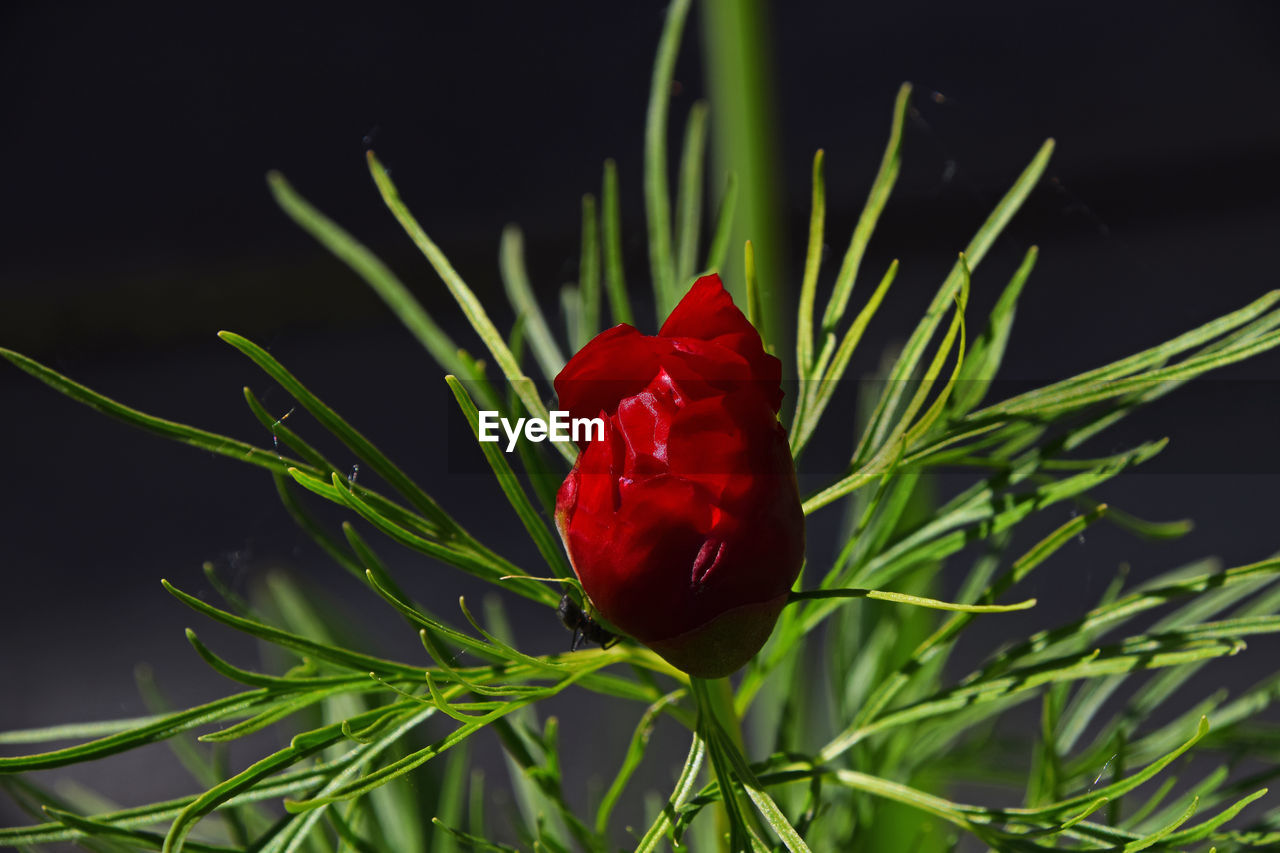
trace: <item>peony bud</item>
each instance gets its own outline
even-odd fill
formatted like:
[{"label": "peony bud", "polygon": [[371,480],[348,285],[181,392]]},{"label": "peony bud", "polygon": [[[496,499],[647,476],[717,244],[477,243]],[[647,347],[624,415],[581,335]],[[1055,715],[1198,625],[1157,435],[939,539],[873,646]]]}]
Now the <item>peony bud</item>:
[{"label": "peony bud", "polygon": [[739,311],[715,274],[699,278],[654,337],[623,324],[599,334],[571,359],[554,381],[560,404],[573,417],[602,417],[606,423],[604,439],[581,443],[581,455],[558,492],[556,521],[572,565],[594,609],[606,620],[691,675],[708,678],[726,676],[747,662],[767,640],[801,567],[804,551],[804,522],[787,435],[776,418],[782,399],[780,361],[764,352],[759,334]]}]

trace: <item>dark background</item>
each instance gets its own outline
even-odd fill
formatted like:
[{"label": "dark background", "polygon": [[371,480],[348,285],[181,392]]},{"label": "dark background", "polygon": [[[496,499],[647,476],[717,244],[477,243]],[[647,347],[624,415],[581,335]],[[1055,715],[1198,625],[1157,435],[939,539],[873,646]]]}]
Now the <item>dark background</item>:
[{"label": "dark background", "polygon": [[[137,408],[259,442],[267,440],[240,400],[247,383],[282,415],[292,404],[214,332],[231,328],[263,344],[475,529],[523,564],[535,565],[496,489],[446,427],[456,413],[435,366],[356,277],[292,225],[270,200],[262,176],[273,168],[383,257],[462,344],[480,351],[441,284],[381,204],[362,161],[368,134],[412,209],[505,329],[511,321],[497,278],[497,235],[512,220],[524,226],[532,276],[549,309],[556,287],[576,277],[579,196],[597,191],[604,157],[619,161],[629,281],[645,281],[640,136],[663,4],[577,2],[264,7],[7,3],[0,13],[0,74],[4,107],[0,341]],[[778,3],[771,18],[794,291],[798,285],[813,149],[827,149],[829,285],[880,157],[897,84],[917,84],[902,177],[863,270],[856,302],[894,256],[903,270],[853,369],[867,374],[884,344],[904,337],[966,240],[1046,136],[1059,142],[1047,179],[976,275],[973,317],[981,318],[1031,242],[1043,250],[1020,306],[1003,376],[1013,382],[1050,381],[1147,347],[1253,300],[1276,285],[1280,134],[1280,6],[1260,3],[977,3],[962,12],[937,4]],[[380,608],[293,530],[262,471],[156,439],[97,416],[4,364],[0,369],[0,447],[4,447],[3,586],[0,603],[0,730],[143,713],[132,679],[136,662],[148,661],[175,703],[202,701],[228,689],[195,658],[179,632],[190,624],[240,664],[255,660],[251,644],[205,624],[160,590],[159,576],[209,596],[199,565],[210,559],[243,591],[279,568],[341,600],[370,648],[412,656],[413,644],[387,627]],[[1212,553],[1235,565],[1276,550],[1280,354],[1272,352],[1185,389],[1092,447],[1098,455],[1165,434],[1173,442],[1146,470],[1103,488],[1101,496],[1145,518],[1195,517],[1198,530],[1180,542],[1152,545],[1103,528],[1050,567],[1033,591],[1054,603],[1011,631],[1061,621],[1089,604],[1123,562],[1140,578]],[[70,772],[127,803],[187,790],[160,747]],[[703,90],[696,5],[678,65],[671,132],[677,141],[689,105]],[[634,721],[587,717],[566,748],[570,761],[603,750],[612,768]],[[423,598],[473,588],[389,544],[381,550]],[[557,649],[565,637],[549,614],[513,604],[524,644]],[[809,488],[824,482],[848,441],[834,428],[806,468]],[[1270,668],[1264,657],[1248,654],[1217,666],[1214,678],[1249,679]],[[300,414],[289,425],[313,438],[320,430]],[[832,522],[816,518],[810,536],[819,543]],[[1041,528],[1062,523],[1070,510],[1056,507]],[[968,481],[947,475],[944,492]]]}]

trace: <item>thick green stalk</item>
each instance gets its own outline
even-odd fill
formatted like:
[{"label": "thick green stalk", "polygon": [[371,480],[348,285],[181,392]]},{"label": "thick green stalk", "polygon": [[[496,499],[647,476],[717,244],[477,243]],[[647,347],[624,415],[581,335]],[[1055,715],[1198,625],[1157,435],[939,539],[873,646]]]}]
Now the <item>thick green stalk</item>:
[{"label": "thick green stalk", "polygon": [[[787,359],[794,347],[788,286],[782,262],[786,255],[782,216],[782,196],[769,45],[766,4],[760,0],[704,0],[700,8],[705,61],[717,168],[714,174],[734,173],[738,177],[739,203],[731,245],[739,246],[748,238],[754,243],[763,313],[761,333],[774,345],[776,354]],[[726,285],[740,306],[745,295],[740,254],[731,249],[721,272]]]}]

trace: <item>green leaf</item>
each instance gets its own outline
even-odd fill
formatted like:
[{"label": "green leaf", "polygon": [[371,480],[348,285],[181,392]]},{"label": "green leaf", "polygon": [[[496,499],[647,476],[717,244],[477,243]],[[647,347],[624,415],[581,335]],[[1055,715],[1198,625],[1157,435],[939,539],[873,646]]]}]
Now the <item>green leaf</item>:
[{"label": "green leaf", "polygon": [[705,101],[697,101],[691,107],[686,126],[678,183],[675,228],[675,280],[679,286],[689,281],[697,271],[697,260],[701,226],[707,122],[707,105]]},{"label": "green leaf", "polygon": [[814,306],[818,275],[820,270],[824,241],[825,215],[825,183],[823,170],[824,150],[818,149],[814,156],[812,170],[812,196],[808,243],[800,297],[798,305],[797,332],[797,373],[801,378],[811,377],[814,359],[813,338]]},{"label": "green leaf", "polygon": [[471,380],[478,380],[483,374],[475,359],[458,347],[434,321],[405,285],[374,254],[339,226],[326,217],[299,195],[278,171],[267,174],[268,184],[278,204],[302,228],[364,279],[426,349],[441,368]]},{"label": "green leaf", "polygon": [[[411,771],[451,748],[494,721],[527,705],[536,700],[557,694],[591,670],[592,664],[567,676],[557,683],[546,688],[538,694],[510,701],[469,723],[464,724],[443,739],[427,747],[411,752],[407,755],[327,794],[303,799],[285,801],[285,807],[292,814],[328,804],[358,797]],[[603,661],[594,665],[603,665]]]},{"label": "green leaf", "polygon": [[[1215,366],[1215,360],[1225,354],[1232,360],[1228,347],[1232,341],[1222,341],[1222,345],[1205,350],[1196,362],[1196,357],[1190,358],[1163,375],[1158,369],[1172,357],[1234,330],[1244,330],[1251,321],[1274,319],[1264,316],[1280,299],[1280,289],[1268,293],[1243,308],[1218,318],[1161,344],[1112,363],[997,403],[969,416],[973,420],[1011,413],[1036,410],[1047,404],[1058,410],[1065,405],[1084,405],[1080,400],[1119,387],[1116,381],[1146,370],[1148,379],[1123,386],[1130,388],[1144,383],[1152,385],[1181,378],[1180,374],[1202,372]],[[1237,351],[1274,345],[1271,335],[1265,333],[1258,335],[1242,335],[1234,341]],[[1153,381],[1148,377],[1161,376]]]},{"label": "green leaf", "polygon": [[677,812],[692,797],[707,751],[707,745],[700,733],[694,732],[690,749],[672,793],[659,814],[635,848],[635,853],[653,853],[674,825]]},{"label": "green leaf", "polygon": [[379,658],[303,637],[214,607],[176,588],[163,578],[160,582],[169,593],[192,609],[215,620],[248,634],[308,656],[312,656],[361,673],[372,671],[388,676],[407,676],[413,678],[421,677],[423,669]]},{"label": "green leaf", "polygon": [[[293,468],[291,473],[296,481],[313,491],[351,508],[385,534],[397,542],[483,579],[544,603],[556,603],[560,599],[555,593],[540,583],[525,579],[525,573],[516,566],[486,550],[480,550],[466,543],[462,547],[441,544],[418,535],[400,525],[377,510],[352,489],[346,487],[337,473],[327,484]],[[508,582],[503,582],[508,578],[515,578]]]},{"label": "green leaf", "polygon": [[294,492],[296,485],[290,485],[295,481],[273,471],[273,478],[277,493],[292,519],[303,530],[336,562],[355,577],[362,578],[364,569],[357,557],[336,538],[323,528],[301,504]]},{"label": "green leaf", "polygon": [[899,266],[896,259],[890,265],[876,289],[845,334],[826,373],[820,378],[803,383],[801,389],[805,402],[803,408],[798,408],[798,414],[803,414],[804,418],[795,422],[795,436],[793,440],[793,455],[797,455],[803,449],[844,376],[853,354],[867,326],[879,307],[889,287],[895,281]]},{"label": "green leaf", "polygon": [[704,270],[708,272],[719,272],[724,266],[732,234],[738,193],[738,181],[735,173],[729,173],[726,178],[726,182],[717,211]]},{"label": "green leaf", "polygon": [[974,605],[955,603],[890,591],[854,588],[844,589],[822,589],[791,593],[787,603],[809,600],[832,599],[852,599],[867,598],[888,601],[939,610],[970,613],[1001,613],[1028,609],[1035,606],[1036,602],[1034,598],[1008,605],[996,605],[992,604]]},{"label": "green leaf", "polygon": [[611,814],[636,769],[644,757],[658,716],[667,706],[683,697],[687,691],[681,688],[665,695],[646,709],[637,725],[620,768],[602,798],[596,814],[595,830],[602,838],[607,832]]},{"label": "green leaf", "polygon": [[245,386],[242,391],[246,402],[259,422],[272,433],[275,448],[279,454],[278,444],[282,442],[287,447],[291,448],[310,465],[319,470],[338,470],[323,455],[286,426],[285,422],[297,409],[293,408],[277,418],[270,414],[249,387]]},{"label": "green leaf", "polygon": [[157,718],[143,718],[146,722],[126,730],[95,739],[72,747],[24,756],[0,756],[0,774],[25,772],[63,766],[119,753],[140,746],[157,742],[208,723],[234,716],[255,713],[258,707],[273,700],[266,690],[254,690],[240,693]]},{"label": "green leaf", "polygon": [[0,347],[0,355],[21,369],[63,394],[100,412],[152,433],[270,470],[282,472],[301,463],[280,456],[272,450],[257,447],[242,441],[151,415],[132,408],[96,392],[25,356]]},{"label": "green leaf", "polygon": [[447,536],[457,535],[461,528],[436,504],[433,499],[397,467],[375,446],[315,395],[265,350],[252,342],[232,332],[222,331],[218,336],[244,354],[275,380],[328,430],[338,438],[380,476],[400,492]]},{"label": "green leaf", "polygon": [[[810,849],[758,780],[739,751],[719,726],[718,720],[715,724],[725,754],[729,759],[733,773],[742,783],[748,797],[779,838],[791,853],[807,853]],[[722,783],[722,791],[726,786]]]},{"label": "green leaf", "polygon": [[[160,850],[164,843],[164,836],[156,833],[138,829],[127,828],[86,818],[66,811],[46,806],[44,810],[51,817],[70,828],[91,837],[115,838],[148,849]],[[235,853],[239,848],[230,847],[199,842],[191,842],[186,849],[199,853]]]},{"label": "green leaf", "polygon": [[951,408],[957,415],[962,415],[981,402],[995,377],[1002,362],[1007,342],[1013,323],[1017,301],[1024,285],[1035,265],[1038,255],[1038,247],[1032,246],[1027,252],[1022,263],[1015,272],[992,310],[986,328],[974,343],[967,361],[962,370]]},{"label": "green leaf", "polygon": [[986,673],[999,673],[1015,662],[1035,661],[1042,654],[1051,651],[1061,643],[1083,633],[1093,634],[1104,628],[1130,619],[1140,613],[1166,604],[1175,599],[1201,594],[1213,590],[1224,589],[1280,574],[1280,557],[1222,571],[1202,574],[1176,582],[1143,588],[1093,610],[1082,617],[1053,630],[1043,630],[1004,651],[985,668]]},{"label": "green leaf", "polygon": [[[391,711],[410,711],[410,703],[398,703],[397,705],[373,710],[344,721],[302,733],[293,737],[288,747],[277,751],[254,763],[240,773],[199,795],[178,814],[170,828],[164,842],[163,853],[179,853],[184,848],[187,836],[202,818],[240,793],[282,769],[307,758],[344,737],[344,729],[357,728]],[[396,734],[402,734],[407,730],[402,727]]]},{"label": "green leaf", "polygon": [[579,350],[600,331],[601,277],[601,255],[599,229],[595,197],[586,193],[582,199],[582,232],[579,271],[579,290],[582,307],[577,328],[571,328],[573,350]]},{"label": "green leaf", "polygon": [[[835,332],[847,306],[863,256],[900,171],[902,132],[909,105],[911,85],[905,82],[899,89],[894,106],[890,135],[881,163],[847,249],[822,321],[822,331],[825,339],[823,349],[833,347]],[[820,366],[825,362],[819,359]]]},{"label": "green leaf", "polygon": [[615,324],[634,324],[626,286],[623,258],[617,169],[614,160],[605,160],[604,169],[601,212],[604,256],[604,275],[611,316]]},{"label": "green leaf", "polygon": [[1235,817],[1246,807],[1268,793],[1268,789],[1264,788],[1244,797],[1223,810],[1216,816],[1186,830],[1170,833],[1163,836],[1164,843],[1171,846],[1190,843],[1203,840],[1220,827]]},{"label": "green leaf", "polygon": [[660,321],[668,315],[680,298],[677,288],[675,259],[673,255],[667,157],[667,130],[671,85],[676,57],[690,4],[689,0],[673,0],[668,9],[653,69],[645,129],[644,164],[644,192],[648,229],[650,263],[654,289],[656,315]]},{"label": "green leaf", "polygon": [[753,245],[749,239],[744,245],[744,273],[746,293],[746,312],[749,323],[760,332],[762,345],[766,352],[773,352],[765,337],[760,289],[758,280]]},{"label": "green leaf", "polygon": [[921,321],[913,332],[901,354],[870,424],[861,441],[855,459],[862,460],[883,443],[902,398],[944,311],[966,280],[969,271],[976,269],[988,250],[1038,182],[1053,151],[1053,140],[1048,140],[981,226],[964,251],[963,262],[958,261],[940,287]]},{"label": "green leaf", "polygon": [[76,740],[114,734],[126,731],[164,719],[167,715],[157,714],[147,716],[83,723],[74,723],[27,729],[0,732],[0,745],[28,744],[64,740]]},{"label": "green leaf", "polygon": [[533,292],[525,264],[522,232],[516,225],[509,225],[503,230],[499,253],[499,265],[503,282],[509,301],[518,321],[522,322],[532,351],[545,376],[552,380],[563,368],[565,361]]},{"label": "green leaf", "polygon": [[432,833],[432,849],[438,853],[454,853],[457,849],[453,836],[446,832],[438,831],[440,825],[453,825],[461,822],[466,801],[467,777],[469,766],[469,751],[466,744],[462,744],[459,748],[455,749],[446,760],[444,769],[440,782],[440,793],[437,801],[436,814],[432,819],[438,830]]},{"label": "green leaf", "polygon": [[[440,250],[430,239],[401,200],[397,190],[386,170],[370,150],[367,155],[371,174],[387,206],[439,275],[486,346],[506,378],[512,385],[531,416],[547,419],[548,414],[534,384],[519,368],[505,342],[488,316],[483,306]],[[574,460],[577,451],[563,442],[555,445],[571,464]]]},{"label": "green leaf", "polygon": [[552,535],[531,502],[496,442],[479,441],[478,411],[468,392],[454,376],[445,376],[446,380],[501,488],[550,569],[558,577],[568,578],[574,576],[561,546]]},{"label": "green leaf", "polygon": [[[845,496],[883,473],[897,457],[925,435],[941,414],[964,361],[965,334],[963,317],[968,294],[967,268],[962,257],[960,262],[962,271],[961,287],[956,296],[953,320],[915,392],[873,456],[858,470],[804,501],[803,510],[808,514]],[[912,422],[936,380],[958,334],[959,346],[954,369],[944,389],[916,423]],[[816,416],[821,411],[815,406],[808,418],[816,424]],[[887,388],[880,405],[884,405],[891,392]]]}]

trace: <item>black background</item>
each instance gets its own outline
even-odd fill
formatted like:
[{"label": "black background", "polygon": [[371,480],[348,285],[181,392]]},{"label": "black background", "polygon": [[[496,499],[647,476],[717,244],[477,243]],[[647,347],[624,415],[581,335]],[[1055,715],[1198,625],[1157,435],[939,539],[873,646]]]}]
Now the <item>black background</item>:
[{"label": "black background", "polygon": [[[511,320],[497,281],[497,236],[508,221],[524,225],[532,277],[549,308],[557,286],[576,277],[579,196],[597,191],[604,157],[619,161],[629,281],[645,280],[640,147],[650,64],[665,10],[660,3],[495,3],[316,6],[6,4],[0,14],[4,117],[0,341],[145,411],[263,442],[239,395],[248,383],[281,415],[292,403],[213,333],[228,327],[262,343],[485,537],[528,566],[536,559],[470,448],[448,440],[454,409],[437,369],[357,278],[298,231],[271,202],[262,177],[273,168],[382,256],[465,346],[479,352],[443,287],[383,207],[363,165],[363,138],[370,134],[410,206],[505,329]],[[1003,378],[1047,382],[1147,347],[1253,300],[1276,285],[1280,133],[1280,7],[1268,2],[1124,3],[853,4],[786,2],[771,12],[793,292],[799,279],[813,149],[828,151],[828,286],[880,157],[897,84],[916,83],[903,175],[868,258],[855,302],[893,256],[903,271],[853,367],[866,374],[883,345],[902,338],[985,213],[1049,135],[1059,143],[1046,180],[975,277],[974,317],[981,317],[1030,243],[1043,250],[1020,306]],[[0,602],[0,730],[141,713],[132,668],[146,660],[175,702],[197,702],[228,690],[187,649],[179,630],[191,624],[241,664],[254,660],[250,643],[210,627],[160,590],[159,576],[208,596],[199,565],[212,559],[240,590],[279,568],[329,591],[375,649],[413,656],[413,645],[291,526],[262,471],[156,439],[96,416],[5,365],[0,372],[0,447],[4,447],[3,586]],[[1102,529],[1052,564],[1032,590],[1052,600],[1009,632],[1055,623],[1090,603],[1123,562],[1140,578],[1211,553],[1234,565],[1276,550],[1280,356],[1273,352],[1184,390],[1092,447],[1099,455],[1163,434],[1173,443],[1147,470],[1105,487],[1101,496],[1146,518],[1196,517],[1196,533],[1158,546]],[[127,803],[186,789],[160,747],[73,772]],[[696,7],[677,68],[672,137],[703,86]],[[474,589],[388,544],[382,551],[424,598]],[[569,760],[603,749],[615,761],[634,721],[586,717]],[[558,648],[565,636],[549,614],[514,603],[522,641],[535,650]],[[836,427],[804,476],[814,488],[848,446]],[[1270,668],[1260,655],[1224,662],[1213,677],[1244,680]],[[319,428],[300,414],[290,425],[314,438]],[[831,523],[817,518],[810,538],[820,544]],[[1070,511],[1061,507],[1037,524],[1060,524]],[[944,491],[968,481],[948,474]]]}]

